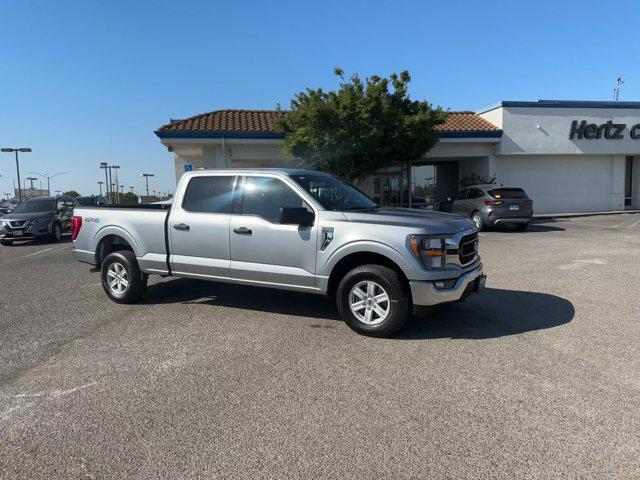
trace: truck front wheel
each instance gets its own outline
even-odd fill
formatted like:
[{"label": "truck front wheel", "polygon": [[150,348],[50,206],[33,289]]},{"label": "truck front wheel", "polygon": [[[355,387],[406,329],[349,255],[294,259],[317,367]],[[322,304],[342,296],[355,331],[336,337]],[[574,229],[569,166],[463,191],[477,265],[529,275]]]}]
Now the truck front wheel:
[{"label": "truck front wheel", "polygon": [[350,328],[359,333],[372,336],[385,336],[393,334],[403,327],[410,316],[412,311],[410,297],[406,284],[394,270],[381,265],[362,265],[348,272],[341,281],[337,289],[336,296],[337,307],[340,315]]},{"label": "truck front wheel", "polygon": [[101,275],[102,285],[105,292],[114,302],[128,304],[136,302],[143,294],[146,288],[147,276],[141,272],[134,253],[128,250],[124,250],[111,253],[104,260],[102,264]]}]

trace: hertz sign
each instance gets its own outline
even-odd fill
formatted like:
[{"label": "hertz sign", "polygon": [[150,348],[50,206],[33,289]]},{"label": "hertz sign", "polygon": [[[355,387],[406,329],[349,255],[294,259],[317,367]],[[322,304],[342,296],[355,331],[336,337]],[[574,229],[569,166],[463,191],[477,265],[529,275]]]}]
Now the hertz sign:
[{"label": "hertz sign", "polygon": [[[627,124],[621,123],[614,123],[611,120],[600,125],[593,123],[589,123],[585,120],[579,121],[573,119],[570,130],[569,139],[588,140],[606,138],[604,139],[619,140],[624,139],[624,135],[627,128]],[[628,130],[630,138],[635,140],[640,139],[640,123],[634,125]]]}]

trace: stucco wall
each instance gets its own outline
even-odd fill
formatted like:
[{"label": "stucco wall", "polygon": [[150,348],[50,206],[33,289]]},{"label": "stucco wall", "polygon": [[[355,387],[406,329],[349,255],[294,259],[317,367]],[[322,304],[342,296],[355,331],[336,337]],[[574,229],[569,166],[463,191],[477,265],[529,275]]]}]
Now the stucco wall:
[{"label": "stucco wall", "polygon": [[496,157],[497,185],[523,187],[534,201],[534,209],[536,213],[551,213],[620,210],[624,209],[624,156],[535,156],[516,155]]},{"label": "stucco wall", "polygon": [[[640,155],[640,139],[635,140],[631,138],[629,129],[640,122],[640,111],[636,109],[612,108],[552,108],[530,107],[504,107],[496,110],[502,110],[504,134],[497,152],[502,155],[517,155],[542,154],[559,155],[564,154],[609,155]],[[622,139],[585,139],[569,138],[573,119],[579,122],[585,120],[590,124],[602,125],[609,121],[618,124],[626,124]],[[488,118],[484,112],[481,116]]]}]

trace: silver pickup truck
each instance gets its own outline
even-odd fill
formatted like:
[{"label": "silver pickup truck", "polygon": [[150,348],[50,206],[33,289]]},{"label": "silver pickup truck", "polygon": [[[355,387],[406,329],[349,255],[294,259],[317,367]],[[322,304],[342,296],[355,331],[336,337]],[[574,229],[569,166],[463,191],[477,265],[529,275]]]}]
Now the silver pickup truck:
[{"label": "silver pickup truck", "polygon": [[330,175],[316,171],[285,169],[226,169],[189,172],[180,179],[172,205],[102,206],[76,207],[73,222],[73,237],[76,257],[100,270],[104,291],[114,302],[133,303],[143,295],[149,275],[173,276],[324,294],[335,298],[339,314],[353,330],[369,335],[389,335],[401,328],[411,315],[413,306],[426,306],[458,301],[481,289],[485,279],[478,251],[478,232],[470,220],[445,213],[378,206],[362,192]]}]

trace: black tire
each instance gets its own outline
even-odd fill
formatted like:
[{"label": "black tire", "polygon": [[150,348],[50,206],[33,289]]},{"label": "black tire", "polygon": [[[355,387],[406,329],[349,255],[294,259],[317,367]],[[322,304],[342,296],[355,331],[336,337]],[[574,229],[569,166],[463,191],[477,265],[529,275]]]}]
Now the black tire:
[{"label": "black tire", "polygon": [[479,231],[483,230],[484,228],[484,222],[482,218],[482,216],[479,211],[474,211],[471,215],[471,219],[477,227]]},{"label": "black tire", "polygon": [[3,240],[0,240],[0,244],[4,246],[10,246],[14,243],[13,242],[12,240],[1,239]]},{"label": "black tire", "polygon": [[[412,312],[410,293],[406,284],[394,270],[380,265],[371,264],[359,266],[348,272],[341,280],[336,292],[336,303],[340,316],[350,328],[361,334],[378,337],[391,335],[401,329],[410,317]],[[366,311],[376,307],[388,308],[386,316],[380,323],[371,325],[356,316],[350,307],[350,297],[353,289],[364,282],[372,282],[378,286],[376,290],[379,294],[381,287],[388,296],[389,302],[364,308],[363,317],[367,315]],[[379,321],[380,316],[373,321]],[[369,315],[377,315],[376,312]]]},{"label": "black tire", "polygon": [[[134,303],[142,297],[146,288],[147,282],[147,276],[141,272],[134,253],[128,250],[124,250],[109,254],[102,263],[101,276],[101,282],[104,290],[108,297],[115,302],[126,304]],[[116,279],[109,272],[119,274],[121,279],[127,280],[127,286],[120,290],[123,284],[117,284],[112,288],[109,283]],[[112,270],[109,269],[113,266]]]},{"label": "black tire", "polygon": [[528,226],[529,226],[529,222],[525,222],[527,223],[522,223],[516,224],[515,228],[516,228],[517,231],[523,231],[527,230]]},{"label": "black tire", "polygon": [[52,229],[51,237],[54,242],[60,242],[62,238],[62,226],[58,223],[57,222],[53,224]]}]

